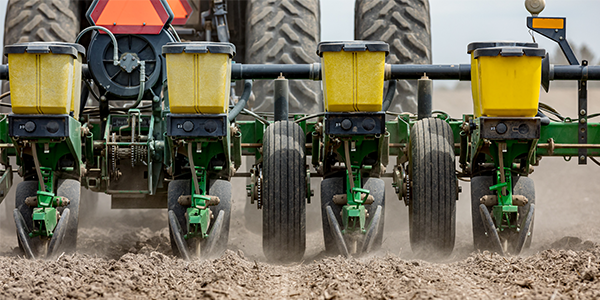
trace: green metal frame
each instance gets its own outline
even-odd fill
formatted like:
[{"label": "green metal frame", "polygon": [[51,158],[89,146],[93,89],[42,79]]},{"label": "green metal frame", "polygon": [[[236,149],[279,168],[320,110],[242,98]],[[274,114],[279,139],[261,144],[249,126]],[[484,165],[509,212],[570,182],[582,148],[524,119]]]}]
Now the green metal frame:
[{"label": "green metal frame", "polygon": [[[59,172],[62,177],[71,178],[77,178],[81,177],[82,155],[81,132],[81,124],[73,118],[69,116],[68,121],[68,137],[59,139],[46,138],[26,139],[12,139],[14,145],[18,154],[17,158],[17,163],[22,166],[24,162],[23,156],[25,148],[34,146],[36,151],[29,154],[33,155],[35,153],[38,155],[32,159],[39,161],[39,172],[42,176],[41,181],[38,185],[37,198],[37,207],[33,208],[32,219],[33,217],[33,229],[29,234],[30,237],[40,236],[43,237],[51,237],[58,222],[56,207],[63,205],[61,197],[56,196],[56,183]],[[69,154],[74,161],[74,167],[59,167],[59,161]],[[0,133],[4,142],[10,139],[6,130],[7,126],[3,120],[0,124]],[[43,183],[44,187],[39,185]]]}]

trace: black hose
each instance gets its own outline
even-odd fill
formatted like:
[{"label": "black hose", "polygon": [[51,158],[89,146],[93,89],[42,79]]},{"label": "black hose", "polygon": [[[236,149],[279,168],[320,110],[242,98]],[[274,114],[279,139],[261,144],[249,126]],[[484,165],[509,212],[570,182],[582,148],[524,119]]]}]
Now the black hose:
[{"label": "black hose", "polygon": [[88,85],[84,84],[83,84],[81,88],[80,107],[79,116],[82,116],[84,113],[85,107],[87,103],[88,97],[90,93],[90,91]]},{"label": "black hose", "polygon": [[382,111],[387,111],[390,106],[395,94],[396,90],[397,81],[395,80],[389,80],[388,89],[383,102],[382,105]]},{"label": "black hose", "polygon": [[252,80],[245,80],[244,83],[244,89],[242,94],[238,102],[233,108],[230,112],[228,118],[229,122],[232,122],[244,108],[251,94],[252,88]]}]

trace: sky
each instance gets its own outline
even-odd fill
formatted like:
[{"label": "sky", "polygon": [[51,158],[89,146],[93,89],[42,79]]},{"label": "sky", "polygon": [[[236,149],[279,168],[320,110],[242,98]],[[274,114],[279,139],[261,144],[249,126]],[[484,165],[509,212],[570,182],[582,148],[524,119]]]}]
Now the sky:
[{"label": "sky", "polygon": [[[433,64],[468,63],[469,57],[466,53],[466,45],[474,41],[510,40],[525,41],[532,41],[525,24],[526,18],[529,14],[524,7],[524,0],[430,0]],[[567,38],[572,45],[579,46],[584,43],[595,53],[600,57],[600,0],[546,0],[546,8],[540,16],[562,16],[567,17]],[[321,34],[322,40],[352,40],[354,29],[354,0],[321,0]],[[548,49],[550,53],[554,53],[555,44],[538,35],[536,39],[542,48]],[[0,0],[0,24],[4,24],[5,10],[7,0]],[[4,31],[0,31],[1,38]]]}]

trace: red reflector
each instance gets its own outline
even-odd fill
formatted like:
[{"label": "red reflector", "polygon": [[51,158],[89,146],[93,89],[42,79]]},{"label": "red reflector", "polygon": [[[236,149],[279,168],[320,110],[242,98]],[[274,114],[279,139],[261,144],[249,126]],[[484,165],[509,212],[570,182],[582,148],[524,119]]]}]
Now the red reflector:
[{"label": "red reflector", "polygon": [[165,0],[95,0],[88,13],[94,25],[105,27],[115,34],[159,34],[162,28],[171,20],[173,16],[166,3]]},{"label": "red reflector", "polygon": [[187,21],[193,10],[191,6],[187,0],[167,0],[168,3],[174,15],[174,18],[171,24],[176,25],[184,25]]}]

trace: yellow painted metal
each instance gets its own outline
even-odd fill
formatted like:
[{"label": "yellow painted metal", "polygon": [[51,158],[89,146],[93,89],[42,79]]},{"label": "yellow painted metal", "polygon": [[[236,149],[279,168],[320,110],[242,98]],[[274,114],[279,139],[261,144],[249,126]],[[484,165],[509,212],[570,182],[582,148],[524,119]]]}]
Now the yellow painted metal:
[{"label": "yellow painted metal", "polygon": [[77,59],[71,54],[37,53],[13,53],[8,55],[12,110],[16,114],[67,114],[77,108],[78,115],[79,102],[81,87],[81,53]]},{"label": "yellow painted metal", "polygon": [[471,80],[471,85],[473,104],[473,111],[476,117],[480,117],[482,114],[480,103],[479,90],[479,86],[478,82],[479,74],[477,66],[477,61],[474,57],[474,53],[472,51],[471,54],[471,78],[475,80]]},{"label": "yellow painted metal", "polygon": [[227,113],[228,108],[228,104],[230,93],[231,59],[229,54],[223,53],[183,53],[169,53],[165,54],[166,58],[170,108],[171,113],[194,114],[192,113],[215,114]]},{"label": "yellow painted metal", "polygon": [[78,53],[78,58],[74,61],[73,84],[72,90],[71,107],[71,112],[73,112],[74,117],[77,121],[79,118],[80,106],[81,102],[80,97],[81,99],[82,75],[82,64],[83,58],[81,53]]},{"label": "yellow painted metal", "polygon": [[538,56],[528,56],[524,55],[519,57],[515,56],[481,56],[475,59],[476,63],[476,73],[477,77],[471,79],[477,81],[472,83],[473,93],[477,92],[478,96],[481,115],[485,116],[500,117],[534,117],[537,113],[539,100],[540,82],[542,65],[541,64],[542,57]]},{"label": "yellow painted metal", "polygon": [[357,51],[358,52],[346,51],[341,51],[337,52],[322,52],[322,62],[325,110],[335,112],[364,111],[381,111],[382,107],[383,91],[384,86],[385,52]]}]

